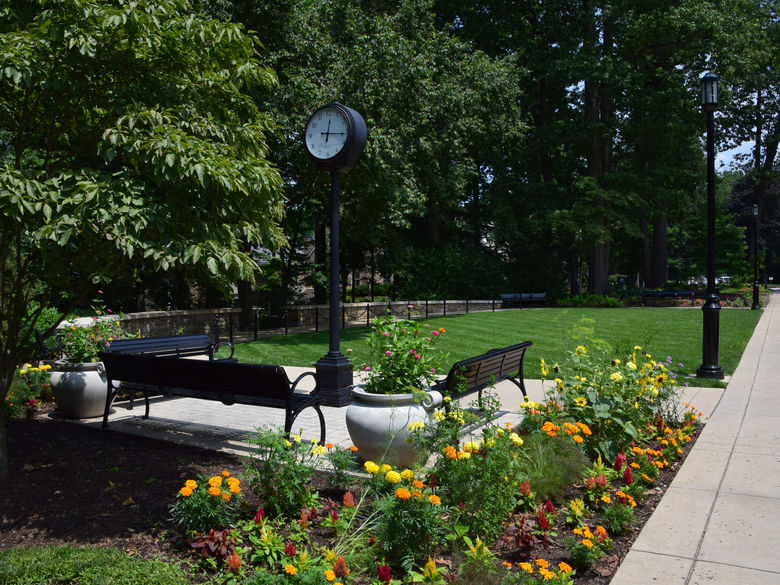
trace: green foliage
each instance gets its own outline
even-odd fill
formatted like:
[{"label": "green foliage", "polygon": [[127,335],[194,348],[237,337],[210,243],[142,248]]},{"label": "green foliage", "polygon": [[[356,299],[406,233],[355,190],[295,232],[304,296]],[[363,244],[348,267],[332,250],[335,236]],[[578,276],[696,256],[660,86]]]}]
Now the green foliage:
[{"label": "green foliage", "polygon": [[441,358],[437,357],[435,342],[446,331],[442,328],[432,329],[428,324],[404,320],[397,320],[390,314],[374,320],[369,339],[370,358],[357,368],[366,373],[366,391],[381,394],[409,393],[424,390],[436,377],[436,372]]},{"label": "green foliage", "polygon": [[178,493],[175,502],[171,506],[171,521],[178,526],[189,536],[193,533],[202,534],[214,529],[221,529],[234,525],[238,518],[242,496],[238,479],[231,477],[226,470],[222,474],[209,477],[199,476],[198,480],[188,480]]},{"label": "green foliage", "polygon": [[542,502],[549,500],[559,500],[566,488],[579,480],[588,464],[587,458],[580,448],[573,442],[559,437],[550,437],[540,432],[524,435],[524,446],[520,453],[523,471],[536,495],[536,500]]},{"label": "green foliage", "polygon": [[310,481],[317,458],[325,454],[325,447],[310,443],[304,443],[299,435],[292,435],[291,440],[286,439],[283,433],[272,427],[258,428],[256,435],[249,442],[256,447],[244,464],[249,486],[258,496],[272,515],[283,515],[290,519],[297,518],[304,507],[312,505],[317,495],[311,492]]},{"label": "green foliage", "polygon": [[[0,167],[0,258],[4,259],[0,305],[1,339],[0,392],[4,398],[16,365],[33,356],[33,331],[44,306],[57,306],[65,315],[93,294],[96,283],[113,281],[121,274],[135,275],[138,269],[179,270],[226,286],[235,279],[252,277],[259,267],[250,254],[251,247],[279,248],[283,241],[279,225],[282,216],[281,175],[268,161],[268,136],[276,131],[270,117],[260,112],[244,89],[275,84],[275,75],[254,58],[256,44],[238,24],[214,22],[192,12],[188,0],[140,0],[131,4],[101,0],[50,2],[22,1],[0,11],[0,129],[3,133]],[[40,308],[28,314],[33,298]],[[6,460],[1,460],[0,477],[5,473]]]},{"label": "green foliage", "polygon": [[101,585],[108,582],[114,585],[185,585],[189,582],[182,570],[175,565],[159,560],[143,560],[125,555],[121,550],[106,548],[58,546],[52,547],[17,548],[0,551],[0,581],[7,585],[59,585],[63,584],[84,585]]}]

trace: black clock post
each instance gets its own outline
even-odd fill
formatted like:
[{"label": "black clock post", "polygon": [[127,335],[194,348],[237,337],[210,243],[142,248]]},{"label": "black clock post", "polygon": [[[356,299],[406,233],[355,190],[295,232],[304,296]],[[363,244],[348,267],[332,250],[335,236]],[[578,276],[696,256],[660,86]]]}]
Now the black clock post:
[{"label": "black clock post", "polygon": [[340,352],[339,285],[340,262],[339,237],[339,175],[351,169],[364,150],[367,138],[367,131],[365,122],[358,112],[340,104],[334,103],[317,108],[307,124],[304,143],[309,154],[319,169],[330,171],[331,181],[330,216],[330,247],[329,350],[315,365],[324,404],[330,406],[345,406],[351,401],[351,389],[353,384],[352,363]]}]

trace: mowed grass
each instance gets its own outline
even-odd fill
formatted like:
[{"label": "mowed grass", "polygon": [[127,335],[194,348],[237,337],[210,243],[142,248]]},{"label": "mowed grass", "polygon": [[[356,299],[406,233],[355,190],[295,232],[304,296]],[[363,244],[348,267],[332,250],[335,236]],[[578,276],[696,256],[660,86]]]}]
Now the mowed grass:
[{"label": "mowed grass", "polygon": [[[702,362],[702,310],[689,308],[628,308],[606,309],[571,308],[528,309],[467,314],[416,320],[421,330],[444,328],[447,332],[436,342],[446,355],[443,365],[446,369],[455,361],[527,340],[534,342],[526,355],[525,378],[539,378],[539,362],[543,357],[548,363],[563,362],[577,345],[584,345],[590,352],[623,359],[637,345],[643,347],[655,360],[664,361],[671,355],[674,370],[680,375],[693,375]],[[239,361],[309,367],[329,351],[328,331],[300,333],[237,344],[235,354]],[[741,309],[722,309],[720,313],[720,364],[727,376],[733,373],[761,315],[760,311]],[[366,359],[368,327],[341,329],[341,351],[358,365]]]}]

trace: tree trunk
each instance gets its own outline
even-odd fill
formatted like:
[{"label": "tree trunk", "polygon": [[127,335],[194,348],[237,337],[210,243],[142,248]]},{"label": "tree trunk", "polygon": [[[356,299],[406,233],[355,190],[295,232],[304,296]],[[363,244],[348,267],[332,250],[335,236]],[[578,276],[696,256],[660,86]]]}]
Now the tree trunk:
[{"label": "tree trunk", "polygon": [[642,236],[642,287],[651,287],[652,279],[652,274],[651,251],[647,217],[643,214],[640,221]]},{"label": "tree trunk", "polygon": [[609,265],[610,247],[608,242],[604,242],[594,246],[591,250],[589,261],[589,271],[588,290],[590,294],[595,294],[604,295],[609,293]]},{"label": "tree trunk", "polygon": [[665,286],[668,279],[668,218],[664,217],[655,224],[653,230],[653,245],[652,268],[652,288],[660,288]]},{"label": "tree trunk", "polygon": [[9,479],[9,464],[8,441],[8,422],[2,409],[0,409],[0,483],[1,483]]},{"label": "tree trunk", "polygon": [[238,301],[240,310],[239,315],[239,327],[242,331],[251,325],[253,318],[253,311],[252,282],[245,280],[241,280],[237,282]]}]

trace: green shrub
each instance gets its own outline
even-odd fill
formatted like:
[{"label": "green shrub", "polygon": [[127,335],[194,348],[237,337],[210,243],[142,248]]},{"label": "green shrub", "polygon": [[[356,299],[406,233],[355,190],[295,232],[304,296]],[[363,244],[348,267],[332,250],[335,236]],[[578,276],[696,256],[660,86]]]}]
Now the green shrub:
[{"label": "green shrub", "polygon": [[231,477],[227,471],[223,471],[221,475],[216,475],[209,478],[200,475],[198,480],[188,480],[178,493],[175,502],[171,507],[171,520],[182,528],[189,537],[193,533],[205,534],[211,529],[222,529],[233,525],[238,518],[242,496],[238,479]]},{"label": "green shrub", "polygon": [[60,546],[50,547],[19,548],[0,551],[0,583],[7,585],[104,585],[108,583],[112,585],[187,585],[188,581],[179,567],[160,560],[143,560],[133,557],[129,557],[119,550],[107,548]]},{"label": "green shrub", "polygon": [[529,434],[524,437],[525,443],[521,453],[524,471],[536,496],[537,503],[550,499],[559,500],[566,489],[571,485],[581,479],[585,470],[588,466],[588,459],[579,447],[570,440],[559,437],[551,437],[538,432]]}]

